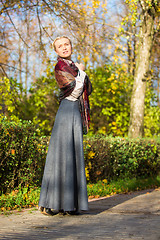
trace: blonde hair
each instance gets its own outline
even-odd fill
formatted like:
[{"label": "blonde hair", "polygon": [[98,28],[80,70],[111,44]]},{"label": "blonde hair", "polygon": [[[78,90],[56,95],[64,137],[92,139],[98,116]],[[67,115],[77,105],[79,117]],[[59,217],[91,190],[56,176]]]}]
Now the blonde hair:
[{"label": "blonde hair", "polygon": [[71,45],[72,48],[72,43],[69,37],[68,37],[64,35],[62,36],[56,37],[52,44],[52,46],[56,52],[55,41],[56,43],[56,41],[61,39],[64,38],[68,39]]}]

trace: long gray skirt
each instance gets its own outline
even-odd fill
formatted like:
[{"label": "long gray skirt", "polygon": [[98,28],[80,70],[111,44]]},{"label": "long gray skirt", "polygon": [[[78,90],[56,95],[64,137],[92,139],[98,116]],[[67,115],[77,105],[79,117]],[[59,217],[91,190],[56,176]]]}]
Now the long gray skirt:
[{"label": "long gray skirt", "polygon": [[71,101],[64,99],[61,103],[57,113],[54,125],[52,132],[48,151],[46,161],[42,183],[40,196],[39,205],[40,206],[57,210],[72,211],[76,209],[79,210],[88,210],[88,201],[86,181],[84,160],[83,145],[83,140],[82,125],[81,116],[79,110],[78,101]]}]

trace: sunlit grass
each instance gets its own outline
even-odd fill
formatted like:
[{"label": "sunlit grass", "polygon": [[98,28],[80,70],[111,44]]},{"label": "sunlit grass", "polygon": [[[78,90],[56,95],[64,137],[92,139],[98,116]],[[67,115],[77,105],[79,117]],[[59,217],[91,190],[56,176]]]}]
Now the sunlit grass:
[{"label": "sunlit grass", "polygon": [[120,179],[116,181],[107,182],[106,178],[102,181],[98,181],[97,183],[93,184],[88,184],[87,188],[88,190],[88,194],[89,198],[100,197],[108,196],[116,194],[132,192],[133,191],[137,191],[151,188],[155,188],[160,187],[160,176],[156,176],[158,177],[147,178],[143,179],[142,178],[138,179],[135,178],[131,179]]},{"label": "sunlit grass", "polygon": [[[106,178],[102,181],[98,181],[97,183],[87,185],[88,195],[89,198],[96,198],[114,195],[115,194],[119,194],[142,190],[147,189],[160,187],[160,176],[156,176],[158,177],[147,178],[143,179],[142,178],[138,179],[135,178],[131,179],[120,179],[116,181],[114,181],[108,182]],[[0,197],[0,213],[8,214],[14,210],[21,210],[22,208],[26,208],[37,207],[38,205],[39,198],[40,194],[40,188],[36,187],[30,187],[28,186],[24,188],[19,187],[19,189],[15,189],[10,193],[6,194],[2,194]]]},{"label": "sunlit grass", "polygon": [[20,210],[23,208],[30,208],[34,206],[37,206],[39,200],[40,192],[40,188],[36,187],[31,187],[27,186],[27,187],[16,189],[11,192],[12,193],[2,194],[0,197],[0,213],[17,209]]}]

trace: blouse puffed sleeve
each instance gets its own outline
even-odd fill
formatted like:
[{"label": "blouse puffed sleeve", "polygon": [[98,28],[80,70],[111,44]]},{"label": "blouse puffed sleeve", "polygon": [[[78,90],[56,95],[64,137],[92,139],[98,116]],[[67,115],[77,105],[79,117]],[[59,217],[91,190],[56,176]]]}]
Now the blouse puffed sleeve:
[{"label": "blouse puffed sleeve", "polygon": [[71,94],[67,97],[65,98],[72,101],[76,101],[82,93],[83,91],[84,81],[86,77],[86,73],[84,71],[80,70],[79,71],[77,77],[75,77],[76,85],[74,89]]}]

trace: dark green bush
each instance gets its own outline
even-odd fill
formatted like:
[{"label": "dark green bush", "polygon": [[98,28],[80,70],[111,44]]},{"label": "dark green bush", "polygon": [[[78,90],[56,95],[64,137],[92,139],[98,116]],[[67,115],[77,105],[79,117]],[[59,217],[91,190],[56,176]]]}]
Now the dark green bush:
[{"label": "dark green bush", "polygon": [[[90,182],[107,179],[109,181],[119,178],[127,178],[148,177],[156,175],[160,172],[160,140],[144,139],[136,139],[136,140],[125,138],[97,137],[84,137],[84,149],[87,180]],[[0,125],[0,193],[10,192],[12,190],[20,186],[22,187],[31,186],[40,186],[42,178],[48,144],[49,137],[41,137],[32,122],[22,121],[18,123],[3,121]]]},{"label": "dark green bush", "polygon": [[148,177],[156,175],[160,172],[160,141],[156,140],[148,139],[135,139],[123,138],[115,137],[117,138],[105,137],[90,137],[85,139],[84,143],[86,167],[86,171],[88,175],[88,179],[90,182],[94,182],[105,179],[110,180],[121,178]]},{"label": "dark green bush", "polygon": [[40,183],[42,178],[43,171],[46,155],[47,148],[48,144],[46,139],[39,136],[38,132],[31,122],[26,121],[22,121],[18,123],[13,122],[9,122],[4,120],[0,125],[0,184],[0,192],[5,192],[9,190],[13,189],[21,185],[22,187],[28,185],[36,185]]}]

